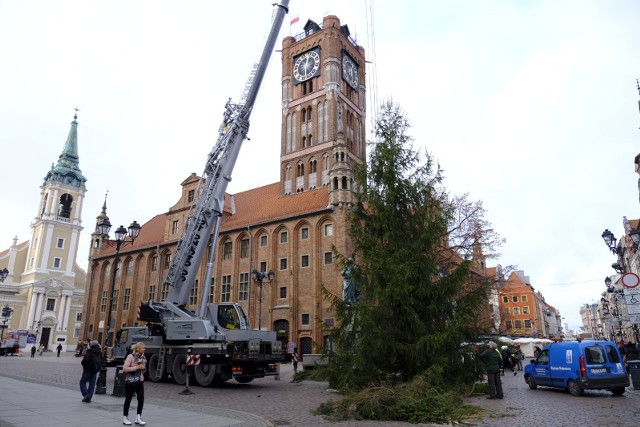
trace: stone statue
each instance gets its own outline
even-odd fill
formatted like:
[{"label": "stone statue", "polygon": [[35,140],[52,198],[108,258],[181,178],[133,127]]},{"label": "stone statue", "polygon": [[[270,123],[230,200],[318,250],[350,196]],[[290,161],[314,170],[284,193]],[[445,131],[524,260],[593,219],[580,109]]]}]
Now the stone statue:
[{"label": "stone statue", "polygon": [[354,262],[353,258],[348,258],[342,270],[341,274],[343,278],[343,299],[345,303],[352,304],[356,304],[359,299],[359,293],[355,279],[353,276],[356,266]]}]

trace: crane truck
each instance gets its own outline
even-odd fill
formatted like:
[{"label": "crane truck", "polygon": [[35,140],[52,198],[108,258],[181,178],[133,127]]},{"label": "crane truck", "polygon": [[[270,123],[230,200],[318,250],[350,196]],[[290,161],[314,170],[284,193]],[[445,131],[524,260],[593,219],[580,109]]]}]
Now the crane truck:
[{"label": "crane truck", "polygon": [[248,133],[250,116],[285,15],[288,11],[289,0],[281,0],[276,7],[270,31],[259,62],[254,65],[240,100],[237,104],[230,101],[226,103],[217,141],[208,156],[197,197],[178,243],[177,248],[163,285],[168,287],[167,297],[162,301],[141,302],[138,318],[147,325],[140,327],[123,327],[117,334],[112,356],[116,363],[123,361],[133,343],[144,342],[148,361],[146,376],[156,383],[171,376],[177,384],[185,384],[190,373],[187,366],[194,364],[193,376],[198,384],[204,386],[233,379],[246,384],[254,379],[279,374],[279,364],[284,358],[283,348],[274,331],[251,330],[248,318],[241,305],[234,303],[207,304],[206,287],[202,288],[201,303],[198,311],[190,311],[186,306],[211,239],[211,248],[205,271],[205,278],[202,283],[210,283],[227,186],[242,144]]}]

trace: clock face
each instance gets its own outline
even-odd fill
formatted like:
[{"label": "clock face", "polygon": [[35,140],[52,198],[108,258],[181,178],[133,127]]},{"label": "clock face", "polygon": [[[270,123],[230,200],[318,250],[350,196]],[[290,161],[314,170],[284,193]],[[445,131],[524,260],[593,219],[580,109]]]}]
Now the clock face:
[{"label": "clock face", "polygon": [[343,68],[342,73],[343,78],[352,88],[357,90],[358,86],[358,66],[346,53],[343,56],[342,64]]},{"label": "clock face", "polygon": [[294,76],[297,82],[303,82],[317,76],[319,74],[320,62],[320,58],[318,50],[312,50],[304,53],[295,58],[293,69]]}]

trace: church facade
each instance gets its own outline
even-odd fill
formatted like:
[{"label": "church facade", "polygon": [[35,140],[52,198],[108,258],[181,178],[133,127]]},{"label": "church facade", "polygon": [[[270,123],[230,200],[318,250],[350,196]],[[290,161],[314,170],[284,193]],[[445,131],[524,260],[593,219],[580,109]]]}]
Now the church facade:
[{"label": "church facade", "polygon": [[[211,282],[204,285],[205,263],[201,266],[187,308],[197,310],[204,298],[209,302],[239,302],[249,315],[251,328],[275,330],[280,340],[304,354],[317,352],[326,342],[328,332],[335,323],[327,293],[342,297],[343,277],[336,253],[351,256],[353,248],[346,229],[345,214],[352,205],[355,186],[353,164],[366,161],[365,104],[365,50],[351,38],[348,27],[335,16],[325,16],[321,25],[309,20],[300,35],[285,38],[282,43],[282,118],[280,146],[280,181],[232,195],[227,195],[216,251]],[[182,190],[175,205],[144,224],[137,239],[119,250],[117,261],[114,247],[98,233],[93,233],[81,335],[84,340],[95,339],[112,346],[114,333],[122,327],[138,325],[137,308],[142,300],[163,300],[169,290],[162,284],[191,207],[197,199],[199,176],[191,174],[181,184]],[[256,283],[250,275],[253,270],[274,272],[272,282]],[[97,222],[108,218],[106,202]],[[107,318],[112,318],[107,337]],[[113,270],[117,262],[114,285]],[[106,311],[112,306],[111,317]]]},{"label": "church facade", "polygon": [[57,162],[45,176],[36,215],[31,225],[32,231],[31,240],[18,243],[17,236],[9,248],[0,252],[0,269],[6,268],[8,272],[7,278],[0,285],[0,304],[11,308],[12,312],[3,338],[9,338],[9,333],[22,335],[27,348],[42,345],[51,351],[61,344],[64,351],[72,350],[76,347],[80,331],[86,272],[77,265],[76,261],[82,226],[81,214],[86,190],[86,180],[79,167],[77,128],[77,114],[71,124],[69,134]]}]

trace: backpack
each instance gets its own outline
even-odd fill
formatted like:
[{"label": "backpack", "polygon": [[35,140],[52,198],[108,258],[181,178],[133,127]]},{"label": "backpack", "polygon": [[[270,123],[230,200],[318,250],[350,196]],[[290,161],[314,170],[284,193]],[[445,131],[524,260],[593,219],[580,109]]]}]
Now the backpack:
[{"label": "backpack", "polygon": [[93,372],[98,372],[101,370],[102,366],[102,360],[101,355],[95,354],[94,352],[94,354],[91,361],[93,370]]},{"label": "backpack", "polygon": [[102,365],[102,359],[101,355],[96,353],[90,349],[88,349],[81,363],[84,368],[93,373],[100,372]]}]

